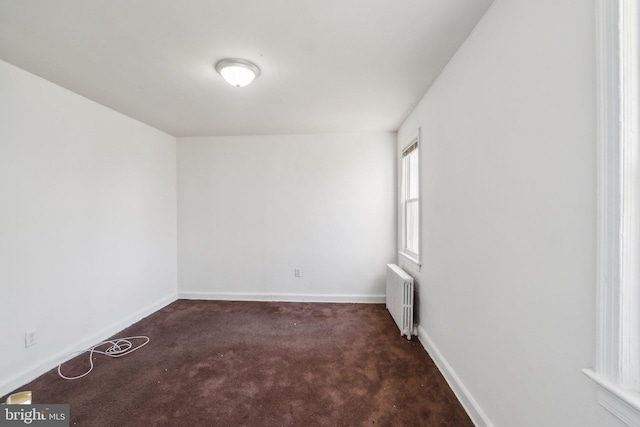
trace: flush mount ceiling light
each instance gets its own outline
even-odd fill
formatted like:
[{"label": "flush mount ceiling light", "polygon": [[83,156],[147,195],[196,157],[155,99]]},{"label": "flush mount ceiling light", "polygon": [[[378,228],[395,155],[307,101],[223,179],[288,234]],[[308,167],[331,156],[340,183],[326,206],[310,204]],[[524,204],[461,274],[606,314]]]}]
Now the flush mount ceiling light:
[{"label": "flush mount ceiling light", "polygon": [[260,69],[254,64],[246,60],[240,59],[222,59],[215,64],[215,68],[220,75],[230,84],[237,87],[244,87],[251,83],[260,73]]}]

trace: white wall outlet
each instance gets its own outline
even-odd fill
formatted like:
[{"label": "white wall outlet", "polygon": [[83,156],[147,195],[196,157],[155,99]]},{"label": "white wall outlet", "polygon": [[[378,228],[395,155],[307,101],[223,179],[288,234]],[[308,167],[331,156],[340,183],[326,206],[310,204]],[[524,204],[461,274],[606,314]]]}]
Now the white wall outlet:
[{"label": "white wall outlet", "polygon": [[25,332],[25,348],[28,347],[33,346],[36,342],[36,329],[32,329]]},{"label": "white wall outlet", "polygon": [[297,268],[295,269],[294,270],[294,276],[297,277],[301,277],[301,270]]}]

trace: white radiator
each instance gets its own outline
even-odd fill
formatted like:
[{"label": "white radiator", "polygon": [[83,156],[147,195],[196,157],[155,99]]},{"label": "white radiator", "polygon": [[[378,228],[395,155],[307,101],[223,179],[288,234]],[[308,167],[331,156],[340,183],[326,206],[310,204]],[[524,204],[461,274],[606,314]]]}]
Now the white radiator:
[{"label": "white radiator", "polygon": [[413,278],[395,264],[387,264],[386,281],[386,306],[400,330],[401,335],[405,335],[410,341],[413,331],[413,319],[414,287]]}]

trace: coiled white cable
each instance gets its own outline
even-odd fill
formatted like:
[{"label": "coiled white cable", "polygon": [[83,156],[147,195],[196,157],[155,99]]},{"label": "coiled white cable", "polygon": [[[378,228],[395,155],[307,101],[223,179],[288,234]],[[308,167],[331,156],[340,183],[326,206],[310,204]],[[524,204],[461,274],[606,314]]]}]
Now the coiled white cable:
[{"label": "coiled white cable", "polygon": [[[115,358],[124,356],[146,345],[151,340],[146,336],[133,336],[129,337],[118,338],[114,340],[110,340],[104,341],[87,349],[71,353],[58,367],[58,372],[61,377],[67,380],[73,380],[81,378],[89,374],[94,369],[93,354],[96,353]],[[64,375],[61,371],[62,365],[66,363],[76,356],[89,351],[90,368],[81,375],[69,377]],[[144,340],[143,342],[134,346],[134,343],[130,340]],[[99,348],[106,345],[110,346],[104,350],[100,350]]]}]

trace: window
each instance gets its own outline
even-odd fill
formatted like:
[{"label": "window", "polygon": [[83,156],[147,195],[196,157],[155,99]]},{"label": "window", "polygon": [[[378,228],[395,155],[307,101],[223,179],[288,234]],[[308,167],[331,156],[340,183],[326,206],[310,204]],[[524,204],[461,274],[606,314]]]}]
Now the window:
[{"label": "window", "polygon": [[631,426],[640,426],[640,150],[639,125],[640,47],[638,29],[640,22],[640,8],[638,0],[597,0],[598,116],[598,236],[597,259],[598,312],[596,368],[583,371],[599,385],[599,403]]},{"label": "window", "polygon": [[419,180],[419,137],[416,135],[402,152],[401,171],[401,194],[400,198],[401,206],[401,249],[400,253],[419,266],[420,250],[420,203]]}]

